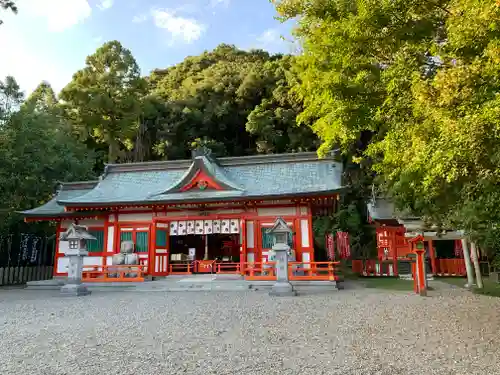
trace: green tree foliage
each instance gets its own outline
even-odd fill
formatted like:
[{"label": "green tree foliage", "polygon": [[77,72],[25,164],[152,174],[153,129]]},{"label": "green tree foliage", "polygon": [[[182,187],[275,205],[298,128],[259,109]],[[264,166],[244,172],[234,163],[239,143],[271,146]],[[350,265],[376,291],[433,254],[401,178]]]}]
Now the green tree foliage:
[{"label": "green tree foliage", "polygon": [[198,138],[215,145],[219,153],[233,156],[252,154],[258,152],[283,152],[315,149],[316,139],[310,129],[297,127],[295,117],[300,107],[290,94],[286,71],[290,65],[291,56],[271,55],[261,50],[243,51],[229,45],[222,44],[212,51],[186,58],[183,62],[167,69],[154,71],[149,78],[154,93],[166,103],[166,108],[162,108],[159,122],[163,124],[159,132],[159,140],[155,151],[165,158],[188,157],[190,144]]},{"label": "green tree foliage", "polygon": [[498,2],[475,0],[360,0],[354,1],[332,0],[283,0],[275,1],[278,10],[284,18],[300,17],[297,37],[301,40],[304,51],[293,68],[298,76],[298,82],[294,89],[304,102],[304,110],[299,116],[300,121],[309,121],[323,142],[322,153],[339,145],[346,156],[377,173],[379,185],[393,197],[401,208],[410,208],[413,212],[439,225],[464,229],[472,236],[482,241],[484,247],[491,247],[493,243],[499,244],[497,230],[500,217],[498,201],[500,197],[499,178],[498,86],[500,69],[500,12]]},{"label": "green tree foliage", "polygon": [[37,91],[31,95],[27,102],[21,105],[22,93],[13,91],[15,80],[8,79],[9,85],[2,85],[10,87],[7,96],[3,90],[0,99],[0,105],[5,108],[7,102],[15,104],[4,118],[0,131],[0,195],[2,199],[0,206],[0,233],[9,230],[17,223],[20,218],[14,211],[39,205],[50,199],[57,181],[71,181],[90,178],[94,175],[92,169],[94,162],[93,153],[83,144],[70,136],[69,127],[55,113],[46,107],[36,107],[29,104],[29,100],[35,98]]},{"label": "green tree foliage", "polygon": [[[9,10],[15,13],[17,13],[18,10],[14,0],[0,0],[0,9],[7,10]],[[3,22],[0,18],[0,26]]]},{"label": "green tree foliage", "polygon": [[133,148],[132,139],[136,134],[142,109],[142,100],[146,93],[147,86],[145,80],[141,77],[139,68],[130,51],[125,48],[117,41],[112,41],[106,43],[92,55],[87,57],[85,68],[75,73],[72,80],[62,91],[60,96],[64,103],[64,107],[67,118],[78,130],[84,140],[91,136],[91,141],[106,145],[108,150],[107,159],[111,163],[117,160],[123,150],[129,150]]},{"label": "green tree foliage", "polygon": [[24,94],[20,91],[20,87],[14,77],[8,75],[2,82],[0,79],[0,124],[8,118],[12,112],[16,110],[21,104],[24,98]]},{"label": "green tree foliage", "polygon": [[[310,128],[297,126],[295,117],[302,109],[300,99],[290,91],[295,77],[290,71],[294,56],[271,55],[261,50],[243,51],[229,45],[221,45],[212,51],[186,58],[183,62],[167,69],[154,71],[149,77],[142,78],[132,54],[118,42],[114,41],[105,44],[86,60],[86,67],[75,73],[72,80],[57,97],[48,82],[42,82],[25,101],[14,79],[9,78],[0,84],[0,109],[6,125],[2,130],[2,148],[0,160],[6,166],[1,172],[8,183],[4,184],[5,211],[11,217],[14,210],[38,205],[49,197],[56,179],[69,181],[89,177],[83,172],[102,171],[104,162],[191,158],[191,149],[201,146],[209,147],[217,156],[233,156],[260,153],[314,150],[319,141]],[[16,161],[7,165],[9,157]],[[12,177],[16,170],[20,171],[19,175]]]},{"label": "green tree foliage", "polygon": [[296,119],[297,115],[302,109],[301,101],[290,91],[295,79],[290,69],[295,57],[289,56],[284,56],[277,60],[266,61],[261,69],[257,71],[259,87],[265,87],[265,95],[257,106],[250,112],[246,125],[246,130],[251,134],[257,137],[256,144],[258,153],[275,153],[295,151],[307,151],[316,150],[318,146],[318,140],[307,126],[297,126]]},{"label": "green tree foliage", "polygon": [[58,105],[56,95],[54,91],[49,83],[44,81],[45,82],[40,83],[37,87],[30,95],[23,104],[24,107],[32,111],[43,112],[47,112],[56,109]]}]

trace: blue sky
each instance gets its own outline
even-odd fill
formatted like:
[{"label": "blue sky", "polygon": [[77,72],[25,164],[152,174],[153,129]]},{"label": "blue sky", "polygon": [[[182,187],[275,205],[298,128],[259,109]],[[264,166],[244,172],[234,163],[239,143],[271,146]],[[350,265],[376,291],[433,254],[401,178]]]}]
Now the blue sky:
[{"label": "blue sky", "polygon": [[282,24],[274,18],[276,14],[273,5],[267,0],[44,0],[18,0],[19,14],[13,15],[2,12],[1,17],[5,22],[0,28],[0,79],[12,74],[28,94],[43,80],[50,82],[56,91],[62,89],[75,71],[83,67],[86,56],[92,53],[105,42],[116,39],[132,51],[144,74],[148,74],[152,69],[167,67],[183,60],[186,56],[198,54],[205,50],[209,50],[221,43],[233,44],[243,49],[262,48],[272,52],[294,52],[290,36],[291,24]]}]

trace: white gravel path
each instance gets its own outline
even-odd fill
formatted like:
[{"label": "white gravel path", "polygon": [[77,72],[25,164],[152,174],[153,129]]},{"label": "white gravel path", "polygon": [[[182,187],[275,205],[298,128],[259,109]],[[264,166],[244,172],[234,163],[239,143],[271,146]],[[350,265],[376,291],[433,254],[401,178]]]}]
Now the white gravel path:
[{"label": "white gravel path", "polygon": [[36,374],[59,375],[66,374],[119,375],[178,374],[310,374],[417,375],[482,374],[487,375],[500,374],[500,299],[476,296],[458,289],[433,292],[430,297],[424,298],[405,293],[362,289],[347,289],[336,293],[310,295],[291,298],[273,298],[262,292],[234,293],[134,293],[128,292],[102,293],[80,298],[60,298],[57,293],[48,291],[0,290],[0,374]]}]

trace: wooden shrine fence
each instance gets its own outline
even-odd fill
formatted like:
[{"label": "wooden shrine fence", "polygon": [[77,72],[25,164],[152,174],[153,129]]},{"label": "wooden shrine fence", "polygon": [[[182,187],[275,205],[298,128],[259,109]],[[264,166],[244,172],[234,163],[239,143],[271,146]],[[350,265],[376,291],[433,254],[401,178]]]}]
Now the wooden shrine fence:
[{"label": "wooden shrine fence", "polygon": [[34,281],[50,279],[53,275],[55,243],[55,236],[48,237],[46,236],[27,233],[0,235],[0,286],[22,285],[29,281]]},{"label": "wooden shrine fence", "polygon": [[[276,263],[272,262],[238,263],[221,263],[214,261],[193,261],[195,262],[175,263],[169,265],[169,275],[190,275],[195,273],[216,274],[234,274],[242,276],[245,280],[264,281],[269,281],[276,280],[277,276],[275,271]],[[88,282],[136,282],[144,281],[144,276],[147,272],[147,266],[141,265],[123,265],[119,266],[84,266],[83,281]],[[339,262],[289,262],[289,279],[292,281],[340,281],[338,270]]]},{"label": "wooden shrine fence", "polygon": [[[353,273],[363,276],[386,277],[390,277],[408,274],[411,274],[410,261],[408,260],[402,260],[398,259],[395,263],[393,260],[383,261],[371,259],[367,260],[352,260],[352,269]],[[462,277],[466,276],[466,269],[464,260],[460,258],[454,259],[435,259],[435,269],[432,269],[432,265],[430,261],[426,262],[427,272],[435,275],[436,276],[457,276]],[[489,273],[489,262],[480,262],[481,272],[486,277]]]}]

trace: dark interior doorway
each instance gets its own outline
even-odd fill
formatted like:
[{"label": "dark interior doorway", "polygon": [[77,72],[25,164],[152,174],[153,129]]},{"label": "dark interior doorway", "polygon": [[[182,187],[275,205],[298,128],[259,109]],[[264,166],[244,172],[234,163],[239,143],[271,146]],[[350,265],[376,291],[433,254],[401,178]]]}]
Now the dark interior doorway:
[{"label": "dark interior doorway", "polygon": [[195,260],[204,260],[205,256],[205,237],[207,237],[208,243],[208,260],[213,260],[229,262],[240,262],[239,249],[239,234],[233,234],[229,235],[225,234],[213,234],[209,235],[196,235],[174,236],[170,236],[170,254],[180,254],[189,255],[189,248],[195,248]]}]

